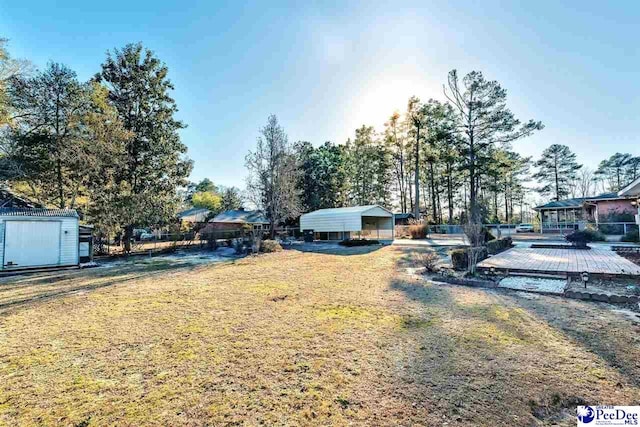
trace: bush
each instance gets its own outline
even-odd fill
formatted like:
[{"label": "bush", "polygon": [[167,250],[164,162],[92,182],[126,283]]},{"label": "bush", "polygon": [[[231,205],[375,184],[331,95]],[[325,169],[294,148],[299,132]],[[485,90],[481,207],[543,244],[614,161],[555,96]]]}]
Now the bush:
[{"label": "bush", "polygon": [[428,224],[424,223],[420,223],[422,224],[413,224],[409,225],[409,233],[412,239],[422,239],[427,237],[428,233]]},{"label": "bush", "polygon": [[265,240],[261,242],[260,251],[266,253],[278,252],[284,250],[281,246],[277,241],[273,240]]},{"label": "bush", "polygon": [[348,247],[368,246],[373,245],[378,245],[381,243],[377,240],[353,239],[345,239],[339,243],[340,245]]},{"label": "bush", "polygon": [[440,257],[436,252],[430,251],[428,252],[414,254],[414,258],[416,262],[419,266],[424,267],[427,272],[436,272],[438,268],[440,261]]},{"label": "bush", "polygon": [[401,226],[395,226],[395,233],[394,233],[396,238],[406,238],[411,237],[408,230],[409,226],[405,226],[399,225]]},{"label": "bush", "polygon": [[[451,251],[450,254],[453,268],[456,270],[467,270],[468,268],[469,253],[470,249],[466,248],[467,249],[456,249]],[[485,260],[488,256],[487,248],[483,248],[479,249],[480,251],[477,261]]]},{"label": "bush", "polygon": [[639,231],[635,230],[630,230],[632,231],[628,231],[622,238],[621,241],[624,242],[640,242],[640,236]]},{"label": "bush", "polygon": [[485,228],[484,230],[485,234],[484,241],[487,242],[493,241],[497,239],[496,238],[494,234],[488,229]]},{"label": "bush", "polygon": [[588,243],[595,241],[605,241],[604,235],[598,231],[589,229],[584,229],[586,230],[576,231],[564,237],[569,242],[570,242],[576,247],[582,248],[586,248]]},{"label": "bush", "polygon": [[512,237],[504,237],[506,238],[498,239],[487,242],[487,250],[489,254],[496,254],[511,247],[512,245]]}]

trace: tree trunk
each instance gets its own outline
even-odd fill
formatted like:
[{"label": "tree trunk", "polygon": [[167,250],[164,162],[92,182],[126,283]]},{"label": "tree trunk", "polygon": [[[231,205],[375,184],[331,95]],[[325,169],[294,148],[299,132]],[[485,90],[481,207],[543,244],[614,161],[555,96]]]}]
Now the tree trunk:
[{"label": "tree trunk", "polygon": [[419,154],[420,128],[418,125],[417,129],[416,142],[416,154],[415,152],[416,157],[415,162],[415,179],[414,183],[415,187],[415,198],[414,215],[416,220],[420,220],[420,205],[419,201],[420,197],[419,170]]},{"label": "tree trunk", "polygon": [[478,217],[477,206],[477,189],[475,165],[475,149],[473,141],[473,136],[471,133],[470,138],[470,148],[469,157],[470,161],[469,170],[470,194],[469,195],[470,212],[469,223],[479,223],[480,221]]},{"label": "tree trunk", "polygon": [[123,239],[124,247],[124,252],[128,254],[131,253],[131,241],[133,237],[133,231],[134,227],[133,225],[129,225],[124,228],[124,235]]},{"label": "tree trunk", "polygon": [[448,220],[449,224],[453,224],[453,201],[451,171],[451,165],[447,163],[447,192],[448,214]]},{"label": "tree trunk", "polygon": [[434,222],[437,222],[438,217],[437,212],[437,208],[434,179],[434,175],[433,162],[431,161],[429,162],[430,176],[430,183],[432,211],[433,218]]},{"label": "tree trunk", "polygon": [[558,171],[557,160],[555,160],[554,163],[554,169],[555,183],[556,197],[556,201],[558,201],[560,200],[559,189],[559,182]]},{"label": "tree trunk", "polygon": [[509,224],[509,210],[508,191],[506,183],[505,186],[505,190],[504,188],[505,194],[504,192],[505,208],[505,223]]},{"label": "tree trunk", "polygon": [[58,152],[58,158],[56,161],[56,167],[58,186],[59,209],[65,209],[64,191],[63,184],[62,168],[60,156]]}]

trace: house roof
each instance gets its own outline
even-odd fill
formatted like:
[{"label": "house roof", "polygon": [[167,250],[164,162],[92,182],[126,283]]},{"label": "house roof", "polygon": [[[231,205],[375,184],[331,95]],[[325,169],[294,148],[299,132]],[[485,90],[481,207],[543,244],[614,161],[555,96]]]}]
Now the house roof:
[{"label": "house roof", "polygon": [[556,201],[552,201],[548,203],[543,205],[537,206],[533,209],[543,209],[570,208],[574,208],[581,207],[585,200],[588,200],[585,198],[572,198],[568,199]]},{"label": "house roof", "polygon": [[194,215],[203,214],[207,214],[211,211],[210,210],[206,208],[193,208],[186,210],[179,213],[177,215],[178,218],[181,218]]},{"label": "house roof", "polygon": [[78,218],[77,210],[71,209],[57,209],[35,208],[24,208],[2,207],[0,210],[0,216],[22,216],[45,217],[73,217]]},{"label": "house roof", "polygon": [[394,217],[398,219],[403,219],[414,218],[414,214],[412,213],[394,213]]},{"label": "house roof", "polygon": [[389,210],[382,207],[378,205],[365,205],[363,206],[344,207],[338,208],[332,208],[320,209],[303,215],[307,217],[320,216],[342,214],[358,214],[363,215],[367,212],[377,208],[386,211],[390,216],[393,215]]},{"label": "house roof", "polygon": [[582,198],[574,198],[557,201],[552,201],[548,203],[543,205],[537,206],[533,209],[552,209],[575,208],[581,207],[585,202],[604,200],[614,200],[627,199],[628,197],[618,195],[621,193],[611,192],[603,193],[599,195]]},{"label": "house roof", "polygon": [[0,188],[0,208],[27,208],[42,207],[42,206],[25,198],[18,196],[11,191],[6,187],[4,188]]},{"label": "house roof", "polygon": [[636,197],[640,197],[640,177],[638,177],[638,178],[625,187],[617,193],[619,196]]},{"label": "house roof", "polygon": [[588,197],[584,200],[587,201],[608,200],[616,200],[625,199],[629,198],[625,196],[620,196],[619,193],[615,192],[610,192],[608,193],[604,193],[597,196],[592,197]]},{"label": "house roof", "polygon": [[208,222],[217,223],[253,223],[268,224],[269,222],[265,216],[263,215],[261,211],[230,210],[227,210],[217,215],[212,219]]}]

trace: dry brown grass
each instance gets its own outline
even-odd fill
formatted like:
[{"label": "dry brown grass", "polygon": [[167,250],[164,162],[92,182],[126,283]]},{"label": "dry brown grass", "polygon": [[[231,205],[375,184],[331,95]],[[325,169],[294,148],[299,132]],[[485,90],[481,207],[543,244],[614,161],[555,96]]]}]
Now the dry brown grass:
[{"label": "dry brown grass", "polygon": [[329,254],[288,251],[253,257],[225,265],[176,268],[165,264],[53,274],[46,278],[6,278],[0,286],[0,418],[2,424],[91,425],[365,424],[370,425],[531,425],[546,424],[575,425],[574,406],[582,401],[594,404],[638,404],[640,400],[639,326],[606,306],[545,296],[526,298],[519,294],[431,284],[398,273],[396,264],[406,250],[387,247],[377,250],[355,250]]}]

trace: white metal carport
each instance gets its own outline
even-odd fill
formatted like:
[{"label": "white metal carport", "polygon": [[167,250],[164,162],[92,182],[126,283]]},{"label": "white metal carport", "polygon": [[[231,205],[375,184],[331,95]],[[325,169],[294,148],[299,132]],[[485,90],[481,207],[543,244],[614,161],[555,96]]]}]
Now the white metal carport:
[{"label": "white metal carport", "polygon": [[303,233],[307,230],[313,230],[316,239],[337,240],[351,238],[367,238],[389,240],[394,240],[394,220],[392,212],[378,205],[367,205],[341,208],[322,209],[305,214],[300,217],[300,228]]}]

